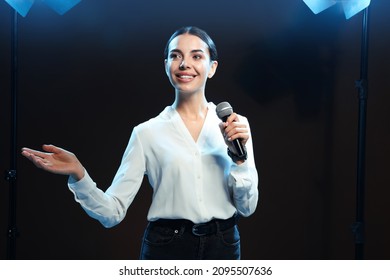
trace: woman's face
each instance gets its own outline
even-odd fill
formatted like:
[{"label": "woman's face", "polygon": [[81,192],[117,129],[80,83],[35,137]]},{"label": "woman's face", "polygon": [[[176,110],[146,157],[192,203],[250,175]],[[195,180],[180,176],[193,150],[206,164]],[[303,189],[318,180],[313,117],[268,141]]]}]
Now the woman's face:
[{"label": "woman's face", "polygon": [[211,61],[208,47],[206,43],[198,37],[190,34],[183,34],[176,37],[170,42],[168,50],[168,57],[165,61],[165,69],[171,83],[176,90],[182,93],[193,93],[204,92],[206,81],[214,75],[218,64],[217,61]]}]

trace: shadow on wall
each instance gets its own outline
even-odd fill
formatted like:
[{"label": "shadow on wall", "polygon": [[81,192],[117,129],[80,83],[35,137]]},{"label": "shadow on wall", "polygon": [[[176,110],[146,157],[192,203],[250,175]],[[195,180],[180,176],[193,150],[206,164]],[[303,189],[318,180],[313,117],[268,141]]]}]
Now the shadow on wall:
[{"label": "shadow on wall", "polygon": [[[328,17],[314,18],[298,23],[290,29],[268,37],[264,40],[255,42],[244,56],[236,73],[237,81],[242,89],[258,103],[263,106],[271,105],[287,97],[293,97],[296,119],[293,127],[282,126],[283,131],[276,132],[266,125],[264,127],[271,130],[261,132],[281,138],[288,137],[289,133],[296,134],[295,129],[305,128],[307,134],[295,137],[295,144],[299,142],[301,137],[307,137],[318,143],[319,150],[300,150],[299,153],[314,152],[323,162],[317,166],[320,168],[318,176],[307,179],[312,185],[305,186],[304,193],[313,195],[312,199],[319,198],[316,202],[318,222],[310,219],[303,221],[305,229],[312,240],[307,240],[307,244],[315,244],[316,236],[320,239],[318,252],[308,250],[307,257],[329,259],[333,256],[329,244],[332,244],[332,203],[333,168],[335,158],[333,157],[334,119],[334,100],[336,88],[335,86],[338,75],[339,51],[340,43],[338,39],[341,22],[334,20],[329,24],[322,22]],[[279,156],[286,162],[294,162],[295,153],[291,153],[289,159],[287,155]],[[281,144],[288,150],[288,145],[281,140]],[[305,126],[307,122],[317,126],[314,130],[312,125]],[[272,160],[276,156],[272,153]],[[341,16],[340,21],[345,21]],[[282,166],[287,169],[287,164]],[[315,180],[321,178],[320,182]]]},{"label": "shadow on wall", "polygon": [[319,20],[316,24],[314,18],[313,23],[303,22],[292,30],[288,30],[272,37],[267,41],[258,42],[251,47],[251,51],[244,58],[237,74],[239,85],[258,102],[263,105],[287,95],[293,94],[299,119],[309,119],[317,116],[321,109],[329,110],[332,108],[322,108],[326,105],[330,106],[333,98],[338,52],[337,51],[338,21],[332,21],[332,24],[325,24]]}]

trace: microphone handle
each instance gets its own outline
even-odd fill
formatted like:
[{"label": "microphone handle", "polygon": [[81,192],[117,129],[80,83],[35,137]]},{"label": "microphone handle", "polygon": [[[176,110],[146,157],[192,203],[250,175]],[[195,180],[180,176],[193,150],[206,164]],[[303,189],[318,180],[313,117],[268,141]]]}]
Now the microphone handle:
[{"label": "microphone handle", "polygon": [[[233,139],[232,143],[235,148],[236,151],[238,156],[243,156],[245,153],[244,149],[239,138],[234,140]],[[230,116],[229,114],[229,116],[225,116],[222,118],[223,122],[226,122],[228,117]]]},{"label": "microphone handle", "polygon": [[238,156],[243,156],[245,153],[244,149],[239,138],[232,141],[232,142],[236,150]]}]

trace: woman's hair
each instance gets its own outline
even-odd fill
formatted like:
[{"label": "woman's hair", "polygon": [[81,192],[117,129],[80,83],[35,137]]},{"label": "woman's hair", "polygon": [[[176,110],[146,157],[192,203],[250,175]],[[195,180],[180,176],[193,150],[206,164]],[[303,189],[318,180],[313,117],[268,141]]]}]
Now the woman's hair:
[{"label": "woman's hair", "polygon": [[168,57],[169,45],[174,38],[180,35],[184,34],[188,34],[193,35],[198,37],[207,44],[210,54],[210,59],[215,62],[218,58],[218,56],[215,43],[213,41],[209,35],[203,30],[197,27],[191,26],[187,26],[179,29],[174,32],[168,41],[165,48],[164,53],[164,58],[167,59]]}]

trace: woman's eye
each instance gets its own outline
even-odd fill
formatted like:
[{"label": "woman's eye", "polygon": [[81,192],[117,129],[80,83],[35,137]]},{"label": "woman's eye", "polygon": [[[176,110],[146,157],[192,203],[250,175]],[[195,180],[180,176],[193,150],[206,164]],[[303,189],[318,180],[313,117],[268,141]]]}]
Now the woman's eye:
[{"label": "woman's eye", "polygon": [[181,55],[173,53],[170,55],[171,60],[172,59],[180,59],[181,57]]}]

